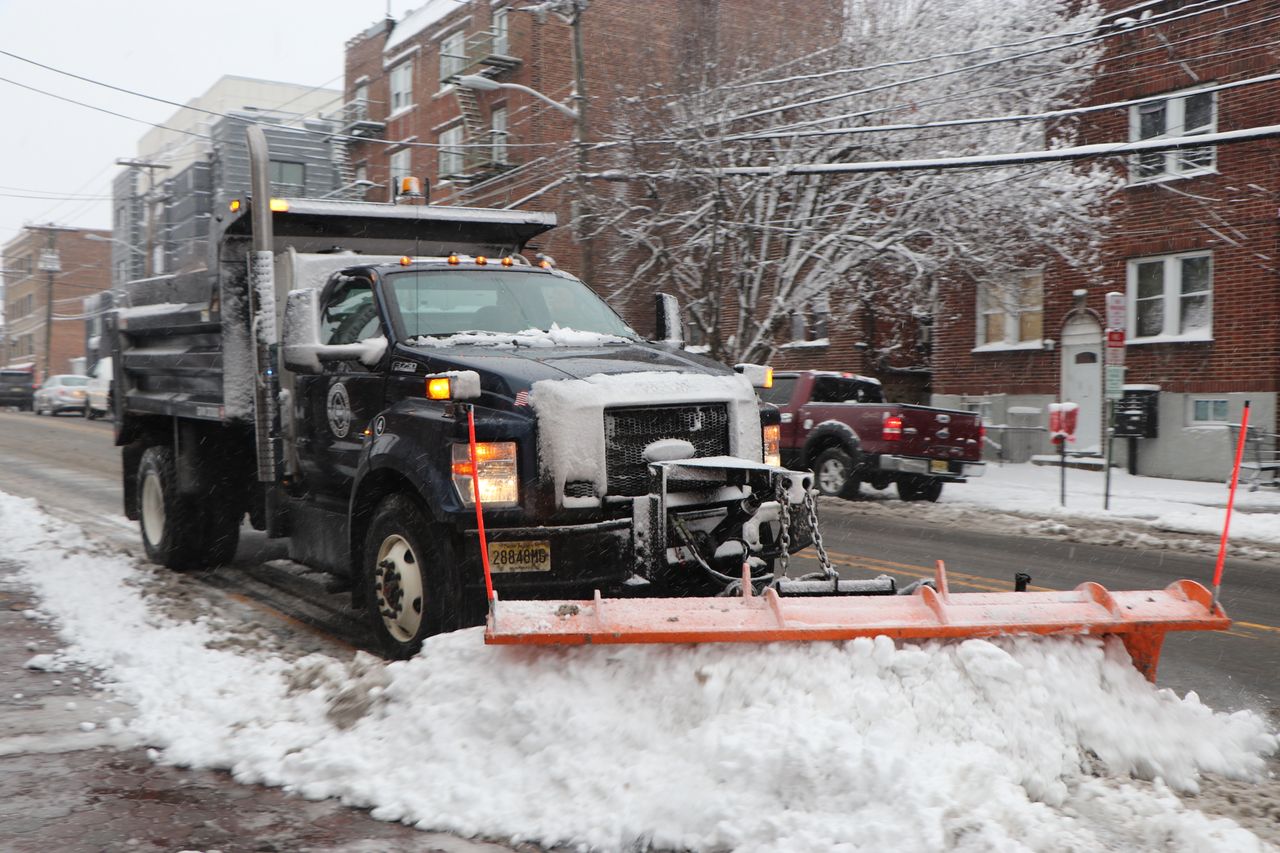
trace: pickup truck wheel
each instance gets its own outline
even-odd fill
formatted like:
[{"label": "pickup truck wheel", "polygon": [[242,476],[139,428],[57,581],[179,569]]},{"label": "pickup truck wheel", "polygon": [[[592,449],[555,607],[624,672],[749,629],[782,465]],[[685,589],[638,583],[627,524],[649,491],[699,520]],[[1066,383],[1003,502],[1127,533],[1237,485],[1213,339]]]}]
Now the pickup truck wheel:
[{"label": "pickup truck wheel", "polygon": [[365,587],[367,621],[387,657],[393,659],[408,659],[418,652],[425,638],[446,630],[446,614],[457,614],[456,586],[447,582],[449,570],[432,540],[445,534],[427,523],[421,510],[413,500],[403,495],[392,495],[380,504],[370,525],[364,548],[362,581]]},{"label": "pickup truck wheel", "polygon": [[143,453],[138,470],[138,487],[140,519],[144,547],[148,560],[178,571],[209,566],[211,554],[206,548],[206,521],[197,502],[178,493],[173,452],[168,446],[151,446]]},{"label": "pickup truck wheel", "polygon": [[857,496],[860,486],[860,481],[852,477],[855,466],[852,458],[840,448],[829,448],[818,455],[814,461],[815,482],[820,493],[824,495],[852,499]]}]

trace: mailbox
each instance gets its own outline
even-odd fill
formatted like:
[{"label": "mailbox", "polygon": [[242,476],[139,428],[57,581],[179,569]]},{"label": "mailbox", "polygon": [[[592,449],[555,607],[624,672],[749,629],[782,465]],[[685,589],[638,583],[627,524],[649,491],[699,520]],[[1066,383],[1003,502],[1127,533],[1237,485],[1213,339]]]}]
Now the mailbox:
[{"label": "mailbox", "polygon": [[1141,438],[1156,438],[1158,434],[1158,408],[1159,386],[1125,386],[1120,400],[1116,402],[1114,410],[1114,435],[1118,437]]}]

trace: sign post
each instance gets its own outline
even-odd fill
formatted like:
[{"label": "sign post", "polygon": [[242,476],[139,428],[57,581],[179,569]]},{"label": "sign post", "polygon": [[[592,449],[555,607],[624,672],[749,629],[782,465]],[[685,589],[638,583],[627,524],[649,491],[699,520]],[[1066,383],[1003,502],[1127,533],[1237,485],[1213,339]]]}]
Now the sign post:
[{"label": "sign post", "polygon": [[1109,508],[1115,405],[1122,397],[1125,372],[1125,351],[1127,320],[1127,310],[1125,294],[1115,291],[1106,293],[1106,343],[1104,364],[1106,409],[1105,430],[1104,510]]},{"label": "sign post", "polygon": [[1067,467],[1066,462],[1066,446],[1069,441],[1074,441],[1078,418],[1079,405],[1075,402],[1049,403],[1049,429],[1051,441],[1059,445],[1060,461],[1060,502],[1063,507],[1066,503],[1065,472]]}]

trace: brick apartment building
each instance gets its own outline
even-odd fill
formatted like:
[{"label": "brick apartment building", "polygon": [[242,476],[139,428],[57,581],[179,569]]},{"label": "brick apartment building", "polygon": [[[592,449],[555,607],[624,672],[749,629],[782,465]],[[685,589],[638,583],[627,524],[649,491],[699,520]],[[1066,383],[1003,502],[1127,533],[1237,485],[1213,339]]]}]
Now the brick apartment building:
[{"label": "brick apartment building", "polygon": [[[573,0],[553,4],[566,14],[536,13],[506,2],[431,0],[399,21],[384,20],[352,38],[346,45],[343,133],[368,139],[346,144],[350,176],[378,184],[366,196],[369,200],[390,201],[395,176],[424,177],[431,203],[492,207],[515,206],[557,213],[561,226],[536,246],[607,296],[628,279],[627,271],[592,261],[606,256],[600,237],[580,242],[574,232],[574,173],[600,167],[602,155],[574,142],[596,143],[606,136],[628,96],[641,94],[647,84],[661,83],[672,92],[690,71],[733,55],[779,55],[779,48],[799,56],[840,38],[841,0],[812,0],[798,16],[794,4],[747,0],[727,4],[702,0],[595,0],[572,22]],[[652,294],[639,293],[616,307],[643,334],[653,331]],[[483,76],[499,86],[483,91],[456,84],[459,76]],[[528,88],[565,107],[568,113],[528,92]],[[575,64],[575,33],[583,55]]]},{"label": "brick apartment building", "polygon": [[[74,372],[83,367],[85,345],[83,307],[85,298],[109,289],[111,285],[111,232],[104,230],[31,225],[3,246],[4,292],[4,334],[0,351],[0,364],[9,367],[32,365],[38,377]],[[48,320],[52,317],[52,335]]]},{"label": "brick apartment building", "polygon": [[[1115,461],[1145,475],[1214,480],[1229,474],[1232,445],[1228,423],[1239,423],[1244,402],[1251,402],[1251,422],[1274,434],[1277,430],[1277,393],[1280,389],[1280,189],[1277,185],[1280,142],[1271,140],[1139,155],[1116,164],[1125,183],[1112,210],[1099,276],[1068,273],[1051,264],[1026,272],[1020,309],[1009,310],[984,299],[984,283],[947,295],[935,320],[933,398],[937,404],[982,411],[993,425],[1044,426],[1047,403],[1067,399],[1081,404],[1077,449],[1101,451],[1105,432],[1105,294],[1124,293],[1127,332],[1121,426],[1113,448]],[[1243,82],[1277,72],[1280,61],[1271,46],[1280,36],[1280,26],[1267,3],[1224,4],[1211,9],[1165,0],[1141,3],[1108,2],[1106,53],[1096,72],[1090,102],[1096,105],[1143,99],[1141,103],[1090,114],[1081,143],[1114,142],[1237,130],[1275,124],[1280,81]],[[1046,436],[1039,433],[1027,452],[1052,452]],[[1013,433],[994,429],[995,440],[1019,444]],[[1162,15],[1170,18],[1154,26],[1138,26]]]}]

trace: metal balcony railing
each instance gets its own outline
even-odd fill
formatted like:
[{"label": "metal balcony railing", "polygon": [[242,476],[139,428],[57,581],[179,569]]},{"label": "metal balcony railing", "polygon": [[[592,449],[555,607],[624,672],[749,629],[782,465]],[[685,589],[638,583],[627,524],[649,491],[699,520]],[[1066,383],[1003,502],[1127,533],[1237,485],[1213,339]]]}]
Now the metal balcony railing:
[{"label": "metal balcony railing", "polygon": [[445,56],[447,72],[443,82],[450,83],[455,76],[475,73],[487,68],[490,75],[517,68],[522,64],[522,60],[509,54],[510,46],[505,32],[486,30],[473,34],[465,39],[462,54]]},{"label": "metal balcony railing", "polygon": [[366,98],[352,100],[343,104],[335,114],[324,117],[337,123],[343,135],[370,138],[380,137],[385,130],[385,123],[372,118],[370,109],[372,102]]}]

